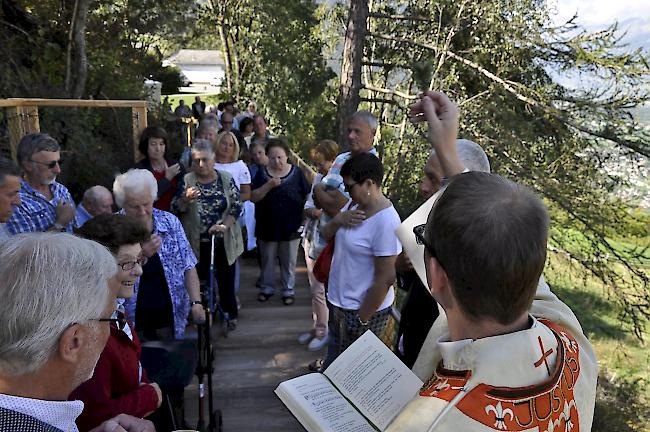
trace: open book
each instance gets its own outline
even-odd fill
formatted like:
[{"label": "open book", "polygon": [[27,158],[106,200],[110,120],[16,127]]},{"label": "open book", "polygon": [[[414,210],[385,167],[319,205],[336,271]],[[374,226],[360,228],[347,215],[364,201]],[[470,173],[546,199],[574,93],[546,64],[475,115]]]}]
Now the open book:
[{"label": "open book", "polygon": [[283,382],[274,391],[308,432],[363,432],[384,431],[390,423],[410,400],[415,396],[423,384],[416,375],[401,362],[369,329],[336,359],[323,373],[312,373]]}]

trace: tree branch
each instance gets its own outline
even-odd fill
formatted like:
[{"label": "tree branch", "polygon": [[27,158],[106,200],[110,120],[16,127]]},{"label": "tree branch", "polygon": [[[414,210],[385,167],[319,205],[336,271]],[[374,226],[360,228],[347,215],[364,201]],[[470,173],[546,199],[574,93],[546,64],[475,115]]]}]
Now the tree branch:
[{"label": "tree branch", "polygon": [[388,89],[377,87],[369,83],[367,83],[362,87],[368,90],[373,91],[380,93],[394,95],[409,100],[413,100],[417,99],[417,95],[412,95],[396,90]]},{"label": "tree branch", "polygon": [[423,16],[397,15],[393,14],[388,14],[373,12],[369,14],[369,18],[378,18],[396,20],[412,21],[429,22],[436,22],[433,20],[429,17]]},{"label": "tree branch", "polygon": [[[596,131],[581,125],[576,122],[569,120],[566,113],[556,108],[545,105],[534,99],[522,94],[514,88],[512,84],[472,61],[464,58],[446,49],[445,54],[451,58],[475,70],[492,81],[497,83],[508,92],[524,103],[540,110],[561,122],[583,133],[614,142],[625,147],[629,148],[642,155],[650,158],[650,149],[646,146],[642,146],[637,143],[604,131]],[[391,36],[375,33],[368,33],[369,36],[392,41],[410,44],[418,47],[436,52],[442,51],[438,47],[418,42],[410,39]]]}]

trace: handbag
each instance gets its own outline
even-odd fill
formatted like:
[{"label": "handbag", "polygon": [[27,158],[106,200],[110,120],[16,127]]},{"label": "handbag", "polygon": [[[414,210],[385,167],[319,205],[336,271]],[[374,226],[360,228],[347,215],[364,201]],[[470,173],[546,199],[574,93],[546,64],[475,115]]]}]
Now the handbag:
[{"label": "handbag", "polygon": [[314,276],[318,281],[322,283],[327,284],[329,277],[330,270],[334,252],[335,241],[335,237],[333,237],[322,250],[315,262],[313,272]]}]

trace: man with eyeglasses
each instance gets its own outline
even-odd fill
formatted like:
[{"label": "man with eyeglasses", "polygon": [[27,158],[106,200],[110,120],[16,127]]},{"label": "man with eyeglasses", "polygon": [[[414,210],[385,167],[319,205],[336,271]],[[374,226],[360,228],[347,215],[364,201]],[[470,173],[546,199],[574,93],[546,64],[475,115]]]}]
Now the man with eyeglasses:
[{"label": "man with eyeglasses", "polygon": [[12,216],[7,223],[7,228],[11,234],[30,232],[57,231],[63,231],[72,232],[74,227],[75,211],[75,204],[67,188],[55,180],[61,171],[60,147],[56,140],[46,133],[32,133],[24,136],[19,143],[17,151],[17,161],[23,172],[20,194],[21,204],[16,207]]},{"label": "man with eyeglasses", "polygon": [[[413,366],[431,326],[438,315],[438,304],[432,297],[418,276],[405,252],[401,252],[396,261],[397,286],[408,293],[401,310],[400,321],[396,341],[396,353],[409,368]],[[464,139],[458,139],[456,149],[461,161],[468,171],[490,172],[490,165],[487,156],[481,147],[475,142]],[[423,169],[423,175],[420,185],[420,192],[425,201],[441,190],[443,183],[444,174],[436,151],[432,150]]]},{"label": "man with eyeglasses", "polygon": [[[116,273],[115,259],[105,248],[94,242],[63,233],[35,233],[14,236],[0,245],[0,273],[4,280],[0,287],[0,315],[2,322],[0,329],[0,432],[77,432],[76,419],[84,407],[83,402],[66,400],[73,389],[91,377],[110,333],[109,322],[115,321],[111,315],[115,309],[116,285],[107,283]],[[104,422],[90,432],[155,432],[151,422],[121,414]]]},{"label": "man with eyeglasses", "polygon": [[411,108],[412,122],[428,122],[429,140],[435,149],[449,183],[428,212],[415,211],[415,228],[409,233],[398,229],[398,235],[413,261],[420,260],[429,291],[444,311],[432,326],[412,370],[425,384],[388,427],[389,432],[423,431],[552,430],[591,430],[598,366],[593,350],[573,312],[552,293],[542,276],[546,258],[549,217],[543,202],[529,189],[497,175],[481,172],[467,172],[456,152],[456,139],[458,128],[458,108],[442,92],[426,92]]}]

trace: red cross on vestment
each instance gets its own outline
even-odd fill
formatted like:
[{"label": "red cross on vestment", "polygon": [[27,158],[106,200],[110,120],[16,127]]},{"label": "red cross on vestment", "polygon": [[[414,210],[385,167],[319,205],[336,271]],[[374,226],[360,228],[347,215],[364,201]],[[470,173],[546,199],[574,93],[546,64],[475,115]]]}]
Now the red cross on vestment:
[{"label": "red cross on vestment", "polygon": [[547,372],[549,376],[551,375],[549,366],[547,360],[547,359],[553,352],[553,348],[548,349],[550,350],[545,351],[544,348],[543,343],[540,336],[538,336],[538,340],[542,355],[541,354],[541,358],[534,363],[534,366],[537,367],[541,366],[542,363],[544,363],[547,370]]}]

